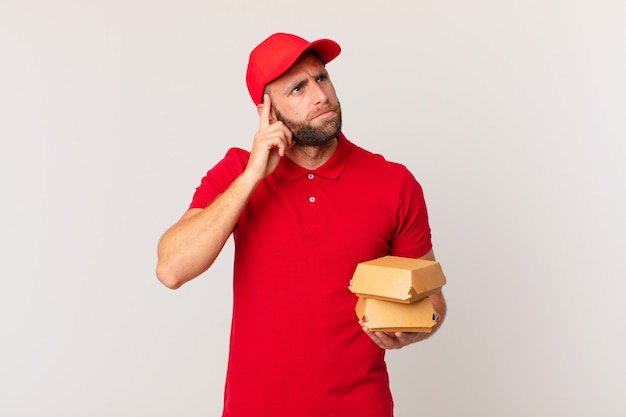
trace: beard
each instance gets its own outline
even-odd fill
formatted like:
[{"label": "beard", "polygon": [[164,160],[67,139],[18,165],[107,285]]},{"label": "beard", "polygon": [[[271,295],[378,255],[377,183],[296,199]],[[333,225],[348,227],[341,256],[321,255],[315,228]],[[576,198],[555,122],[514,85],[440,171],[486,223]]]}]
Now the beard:
[{"label": "beard", "polygon": [[284,124],[292,133],[292,138],[295,143],[300,146],[317,147],[323,146],[338,136],[341,131],[342,122],[340,102],[334,105],[328,105],[322,111],[332,110],[336,112],[334,116],[323,120],[322,124],[318,126],[314,126],[306,122],[297,122],[285,118],[275,107],[276,118]]}]

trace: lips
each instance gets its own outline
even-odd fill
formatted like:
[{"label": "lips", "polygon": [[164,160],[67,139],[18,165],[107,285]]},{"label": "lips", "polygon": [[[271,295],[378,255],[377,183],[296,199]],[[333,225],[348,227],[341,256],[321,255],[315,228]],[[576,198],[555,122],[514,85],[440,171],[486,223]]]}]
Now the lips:
[{"label": "lips", "polygon": [[331,110],[329,110],[320,113],[315,116],[314,119],[323,118],[332,116],[335,112]]}]

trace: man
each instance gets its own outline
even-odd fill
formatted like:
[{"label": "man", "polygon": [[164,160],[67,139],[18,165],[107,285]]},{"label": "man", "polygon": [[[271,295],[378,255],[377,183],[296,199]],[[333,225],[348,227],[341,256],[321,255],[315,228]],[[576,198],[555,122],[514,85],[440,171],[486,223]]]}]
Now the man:
[{"label": "man", "polygon": [[[340,46],[327,38],[310,43],[297,36],[277,32],[251,51],[246,78],[248,88],[261,120],[250,151],[233,148],[203,179],[188,210],[159,242],[157,276],[167,287],[176,288],[209,269],[232,232],[235,246],[234,291],[230,351],[224,401],[224,417],[391,417],[393,405],[384,358],[385,349],[399,348],[425,338],[430,334],[370,332],[364,323],[358,323],[354,310],[357,299],[347,288],[357,264],[389,254],[434,260],[430,231],[421,187],[404,166],[389,162],[352,144],[341,132],[341,106],[324,65],[340,54]],[[441,324],[446,308],[441,292],[430,297]]]}]

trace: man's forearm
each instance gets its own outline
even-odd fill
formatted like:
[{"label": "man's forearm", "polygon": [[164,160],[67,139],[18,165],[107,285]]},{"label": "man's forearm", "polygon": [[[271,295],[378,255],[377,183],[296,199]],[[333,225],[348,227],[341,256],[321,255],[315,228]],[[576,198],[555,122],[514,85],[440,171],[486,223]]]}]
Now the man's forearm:
[{"label": "man's forearm", "polygon": [[173,226],[164,234],[159,243],[158,250],[157,278],[166,286],[173,289],[196,277],[208,269],[216,259],[235,226],[238,219],[259,181],[252,178],[245,173],[236,179],[227,190],[205,209],[191,209]]}]

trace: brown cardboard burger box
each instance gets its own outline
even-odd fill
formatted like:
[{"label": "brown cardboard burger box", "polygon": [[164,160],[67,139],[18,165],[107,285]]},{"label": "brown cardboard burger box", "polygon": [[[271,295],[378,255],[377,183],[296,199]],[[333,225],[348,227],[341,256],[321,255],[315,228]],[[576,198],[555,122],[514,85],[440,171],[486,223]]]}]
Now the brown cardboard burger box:
[{"label": "brown cardboard burger box", "polygon": [[436,323],[434,310],[430,301],[429,296],[440,291],[446,280],[440,265],[437,261],[424,260],[393,256],[385,256],[380,258],[358,264],[352,279],[349,289],[359,297],[355,310],[358,318],[364,320],[370,330],[392,332],[400,331],[407,332],[430,332]]},{"label": "brown cardboard burger box", "polygon": [[380,258],[358,264],[351,280],[350,291],[361,297],[405,303],[412,303],[440,291],[446,280],[439,262],[394,256],[385,256]]},{"label": "brown cardboard burger box", "polygon": [[355,310],[358,318],[363,320],[370,330],[374,331],[393,332],[423,332],[430,333],[436,322],[435,317],[435,313],[429,298],[425,298],[411,304],[399,303],[375,299],[371,299],[359,297]]}]

